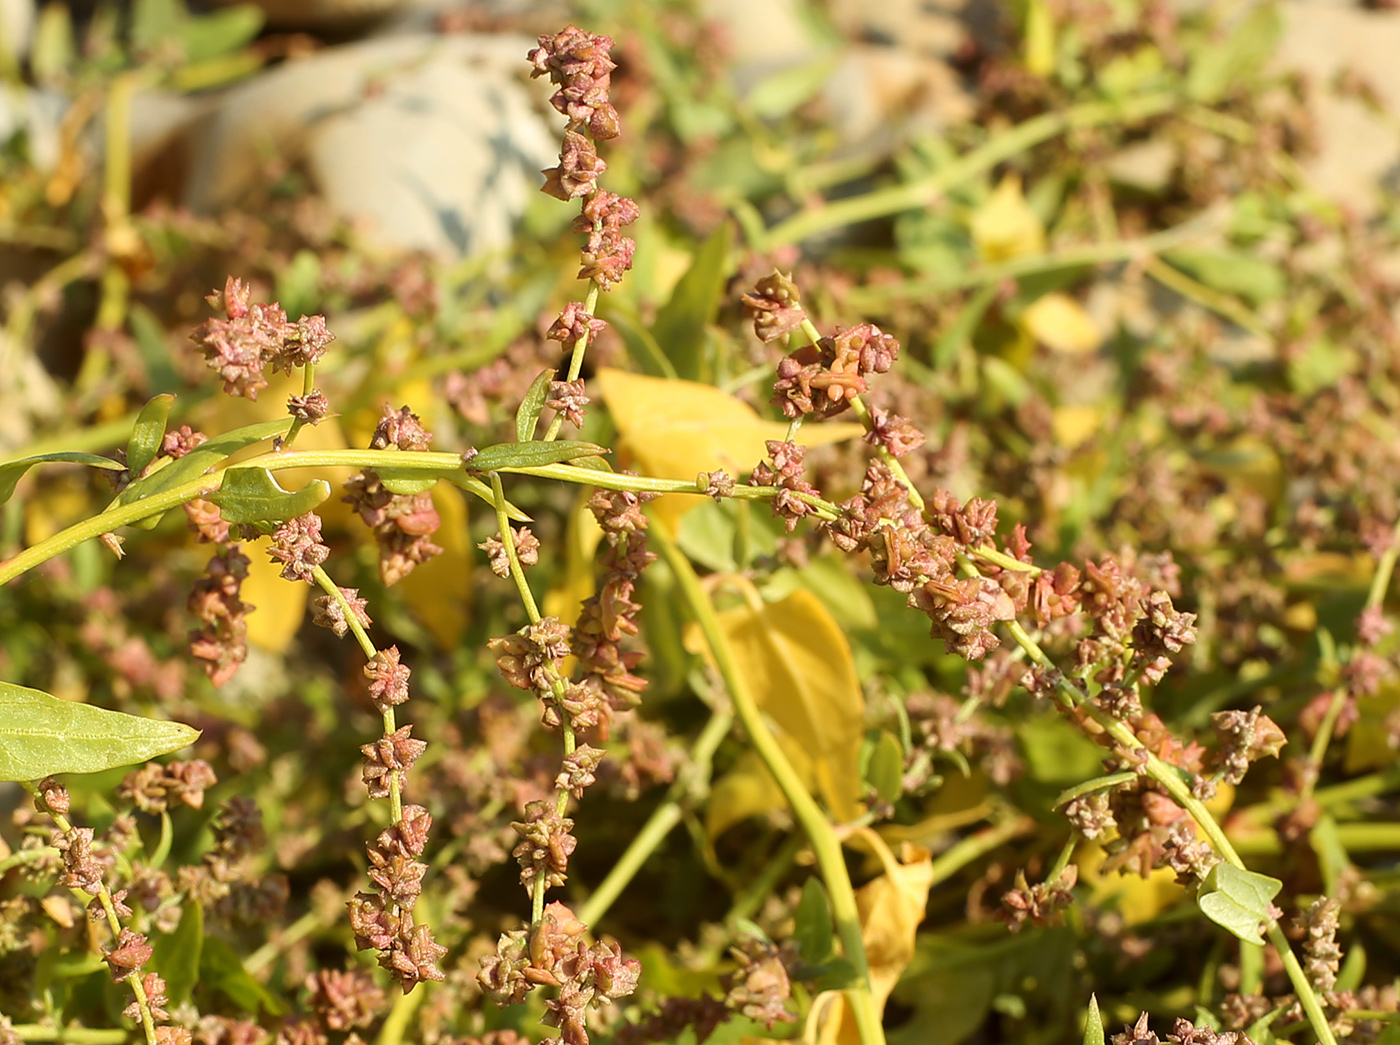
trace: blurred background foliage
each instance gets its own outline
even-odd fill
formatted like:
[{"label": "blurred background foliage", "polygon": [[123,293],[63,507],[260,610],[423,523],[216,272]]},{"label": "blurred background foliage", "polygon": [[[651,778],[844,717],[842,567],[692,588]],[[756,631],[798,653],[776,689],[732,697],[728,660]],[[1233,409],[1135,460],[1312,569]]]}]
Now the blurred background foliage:
[{"label": "blurred background foliage", "polygon": [[[873,401],[917,422],[929,439],[905,464],[919,487],[998,499],[1003,529],[1024,522],[1041,565],[1114,554],[1198,615],[1199,638],[1149,700],[1177,736],[1209,743],[1210,712],[1259,704],[1288,731],[1289,747],[1215,807],[1252,867],[1283,879],[1289,914],[1319,892],[1341,897],[1350,1008],[1395,1016],[1400,702],[1392,643],[1357,639],[1356,619],[1400,513],[1395,215],[1388,189],[1338,203],[1314,184],[1313,84],[1271,58],[1289,24],[1280,6],[1077,0],[923,9],[893,31],[841,3],[786,5],[789,38],[768,29],[770,12],[701,3],[601,0],[533,9],[444,6],[387,32],[376,16],[289,24],[273,4],[188,9],[178,0],[128,4],[45,4],[4,44],[0,219],[0,456],[120,446],[144,401],[175,392],[174,422],[210,432],[280,415],[287,388],[275,384],[254,404],[221,397],[186,340],[229,273],[296,316],[323,312],[338,340],[317,375],[338,416],[301,436],[304,448],[365,446],[384,405],[411,405],[446,451],[512,439],[515,406],[539,370],[560,362],[542,330],[577,290],[569,213],[504,166],[434,205],[447,235],[407,247],[392,238],[393,211],[368,226],[326,175],[361,154],[325,154],[314,116],[287,131],[249,88],[298,64],[360,53],[349,109],[388,95],[455,39],[499,38],[519,64],[461,106],[511,115],[510,91],[548,128],[542,93],[523,84],[529,39],[571,21],[617,39],[614,95],[625,133],[607,149],[606,187],[640,201],[635,268],[599,310],[609,325],[587,367],[595,406],[582,433],[649,475],[751,467],[777,428],[768,388],[781,349],[755,340],[737,298],[774,266],[791,272],[820,328],[869,320],[900,339],[905,351]],[[864,584],[861,565],[742,502],[665,504],[683,548],[739,615],[773,613],[773,625],[735,624],[781,646],[751,656],[797,666],[769,711],[813,759],[813,786],[833,807],[859,794],[886,843],[924,846],[932,891],[885,1020],[894,1042],[1077,1042],[1083,1003],[1094,990],[1109,1022],[1221,1015],[1227,994],[1279,977],[1207,922],[1167,873],[1128,877],[1093,870],[1103,851],[1085,844],[1077,903],[1061,924],[1009,934],[997,911],[1018,870],[1042,879],[1071,836],[1052,808],[1061,790],[1100,774],[1100,750],[1015,685],[1025,666],[1007,649],[972,667],[942,651],[896,593]],[[203,1015],[276,1021],[305,1002],[304,976],[355,960],[340,901],[359,886],[373,811],[357,781],[358,747],[379,732],[353,649],[308,625],[304,594],[253,553],[249,661],[217,692],[187,658],[186,594],[207,555],[175,512],[153,531],[130,533],[122,562],[89,542],[0,592],[0,675],[67,698],[196,724],[221,781],[204,810],[180,810],[147,912],[176,948],[205,940],[184,1016],[215,1042]],[[519,602],[478,552],[497,522],[453,488],[437,489],[442,555],[388,590],[379,583],[372,539],[334,499],[323,505],[332,576],[367,596],[380,644],[398,643],[418,682],[414,732],[431,743],[412,788],[437,820],[425,906],[450,952],[448,983],[414,996],[411,1038],[438,1043],[509,1026],[533,1034],[538,1011],[496,1011],[476,992],[476,959],[523,916],[509,823],[551,784],[558,757],[533,704],[507,691],[483,643],[525,623]],[[736,734],[697,764],[694,743],[723,696],[692,639],[664,563],[643,585],[646,700],[610,737],[605,783],[584,800],[568,898],[583,905],[651,814],[671,802],[678,821],[598,924],[644,960],[643,988],[625,1015],[636,1022],[662,998],[715,990],[729,943],[751,927],[789,941],[809,867],[778,792]],[[0,1011],[19,1024],[52,1018],[113,1027],[119,998],[49,883],[10,869],[0,884]],[[247,877],[285,876],[286,900],[270,926],[226,913],[193,926],[176,871],[209,848],[212,810],[235,793],[257,801],[269,840]],[[565,614],[591,591],[596,532],[576,490],[519,480],[508,487],[546,549],[530,578],[549,611]],[[107,487],[86,473],[33,473],[0,514],[0,550],[9,555],[102,508]],[[867,450],[849,432],[809,430],[815,485],[835,501],[858,488]],[[78,822],[107,828],[120,807],[116,773],[70,781]],[[698,446],[683,412],[737,417],[733,443]],[[218,200],[192,179],[210,176],[209,149],[243,172]],[[39,829],[7,791],[6,848]],[[801,1033],[734,1020],[710,1040]],[[714,395],[638,383],[637,375],[713,385]],[[1340,89],[1376,111],[1377,91],[1350,81]],[[158,851],[159,822],[140,815],[145,852]],[[478,218],[500,212],[514,232],[490,237]],[[1332,704],[1331,744],[1308,752]],[[494,148],[530,157],[526,131]],[[815,984],[798,980],[793,1010],[802,1016]],[[851,849],[858,883],[881,872]]]}]

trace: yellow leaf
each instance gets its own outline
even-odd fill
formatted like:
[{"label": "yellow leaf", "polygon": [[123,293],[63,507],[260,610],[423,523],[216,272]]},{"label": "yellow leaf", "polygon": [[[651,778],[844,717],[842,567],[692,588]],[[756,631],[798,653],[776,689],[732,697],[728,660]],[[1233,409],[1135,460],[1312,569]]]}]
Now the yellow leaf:
[{"label": "yellow leaf", "polygon": [[[927,899],[934,877],[930,851],[907,843],[901,847],[901,857],[897,861],[882,837],[865,827],[857,833],[878,855],[886,872],[855,892],[862,938],[870,971],[870,985],[877,1012],[882,1014],[893,987],[914,956],[916,932],[925,915]],[[818,996],[812,1011],[821,1030],[813,1036],[814,1023],[809,1018],[807,1039],[826,1045],[859,1045],[859,1036],[842,997],[828,998],[829,993]]]},{"label": "yellow leaf", "polygon": [[973,214],[970,221],[972,239],[980,257],[986,262],[995,262],[1022,255],[1040,253],[1045,250],[1045,233],[1043,224],[1027,203],[1022,192],[1019,175],[1007,175],[988,199]]},{"label": "yellow leaf", "polygon": [[239,598],[256,608],[248,617],[248,643],[274,655],[284,654],[303,621],[310,588],[307,582],[286,580],[279,575],[284,564],[272,560],[267,553],[269,542],[246,543],[242,549],[251,561]]},{"label": "yellow leaf", "polygon": [[418,567],[396,584],[415,615],[446,650],[455,649],[467,625],[467,611],[474,551],[469,535],[464,493],[440,481],[431,491],[433,502],[441,519],[441,525],[431,538],[444,552]]},{"label": "yellow leaf", "polygon": [[595,552],[602,538],[602,531],[593,514],[586,506],[593,488],[582,488],[577,494],[567,522],[565,568],[551,589],[546,593],[542,607],[544,615],[556,617],[571,625],[577,620],[581,603],[594,594],[596,586],[594,572]]},{"label": "yellow leaf", "polygon": [[1102,427],[1102,411],[1099,407],[1091,405],[1055,407],[1052,413],[1051,424],[1056,443],[1068,449],[1075,449],[1090,440]]},{"label": "yellow leaf", "polygon": [[1080,871],[1080,880],[1092,888],[1091,903],[1096,906],[1111,906],[1119,912],[1127,926],[1137,925],[1155,918],[1160,912],[1178,902],[1185,894],[1184,887],[1175,882],[1175,873],[1169,868],[1158,868],[1144,878],[1137,874],[1100,873],[1099,869],[1107,856],[1101,845],[1087,843],[1079,847],[1076,858]]},{"label": "yellow leaf", "polygon": [[1025,309],[1021,317],[1022,326],[1037,340],[1053,351],[1069,354],[1086,354],[1096,351],[1102,342],[1103,336],[1096,323],[1079,302],[1067,294],[1056,292],[1045,294]]},{"label": "yellow leaf", "polygon": [[[715,783],[706,802],[705,823],[707,842],[711,844],[729,828],[750,817],[763,815],[786,807],[786,800],[776,781],[756,752],[751,750],[743,753],[731,768]],[[779,736],[778,741],[797,773],[809,789],[814,786],[813,763],[803,750],[787,736]]]},{"label": "yellow leaf", "polygon": [[[847,639],[819,599],[804,589],[795,590],[781,601],[756,607],[747,605],[718,614],[719,624],[739,672],[748,680],[758,705],[791,740],[812,759],[816,788],[838,821],[851,821],[861,814],[858,800],[862,790],[858,761],[863,734],[864,702]],[[694,650],[703,644],[693,628],[686,643]]]},{"label": "yellow leaf", "polygon": [[[766,455],[765,441],[784,439],[788,425],[761,419],[749,405],[713,386],[688,381],[654,378],[606,368],[599,370],[596,381],[619,433],[618,453],[645,474],[664,478],[694,480],[698,473],[722,470],[737,478],[750,472]],[[808,447],[822,445],[858,436],[864,431],[858,423],[823,423],[802,428],[799,441]],[[695,495],[664,496],[652,508],[674,532],[683,514],[701,502]]]}]

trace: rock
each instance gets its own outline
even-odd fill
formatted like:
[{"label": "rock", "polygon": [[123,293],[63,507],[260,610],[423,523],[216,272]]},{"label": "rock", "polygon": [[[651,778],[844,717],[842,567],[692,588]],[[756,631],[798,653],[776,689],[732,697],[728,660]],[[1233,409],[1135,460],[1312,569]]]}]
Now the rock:
[{"label": "rock", "polygon": [[556,164],[560,130],[546,115],[547,84],[528,85],[525,56],[535,41],[514,35],[442,36],[405,34],[328,49],[288,63],[228,91],[208,115],[191,128],[187,149],[192,163],[183,201],[198,211],[213,212],[233,204],[258,173],[267,149],[305,167],[334,212],[361,225],[367,247],[389,250],[422,250],[447,258],[506,244],[513,225],[540,184],[539,170]]},{"label": "rock", "polygon": [[1321,152],[1304,165],[1318,191],[1365,214],[1376,210],[1376,194],[1383,181],[1394,181],[1400,162],[1400,146],[1389,123],[1370,112],[1360,100],[1341,95],[1332,87],[1340,74],[1360,79],[1374,88],[1380,100],[1391,113],[1400,111],[1400,65],[1394,58],[1400,51],[1400,17],[1388,12],[1370,11],[1358,7],[1295,1],[1284,4],[1285,30],[1275,60],[1277,67],[1300,70],[1312,78],[1317,93],[1313,106]]}]

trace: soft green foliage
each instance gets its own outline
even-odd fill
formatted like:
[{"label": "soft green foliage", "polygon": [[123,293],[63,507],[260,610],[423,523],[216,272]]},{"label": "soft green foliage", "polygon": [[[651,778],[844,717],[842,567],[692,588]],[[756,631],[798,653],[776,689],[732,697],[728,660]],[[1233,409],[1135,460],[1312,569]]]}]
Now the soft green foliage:
[{"label": "soft green foliage", "polygon": [[60,773],[94,773],[138,763],[183,749],[198,739],[199,731],[180,723],[148,719],[63,700],[38,690],[0,682],[0,781],[29,781]]}]

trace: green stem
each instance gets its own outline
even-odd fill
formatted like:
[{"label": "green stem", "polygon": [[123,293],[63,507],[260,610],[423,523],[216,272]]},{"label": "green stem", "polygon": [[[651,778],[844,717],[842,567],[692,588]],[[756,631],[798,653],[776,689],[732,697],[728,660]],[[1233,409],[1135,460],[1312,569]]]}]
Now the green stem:
[{"label": "green stem", "polygon": [[1213,216],[1206,215],[1140,238],[1079,245],[1039,254],[1025,255],[994,264],[976,266],[967,271],[853,288],[847,294],[847,305],[856,312],[867,312],[887,305],[892,301],[998,284],[1005,280],[1062,270],[1150,258],[1174,248],[1208,236],[1219,223]]},{"label": "green stem", "polygon": [[726,709],[714,712],[691,750],[690,771],[670,787],[666,798],[654,811],[632,840],[604,879],[579,909],[578,917],[584,924],[593,925],[606,913],[656,849],[683,817],[686,799],[693,796],[697,787],[708,787],[712,766],[713,755],[733,724],[733,713]]},{"label": "green stem", "polygon": [[[1105,714],[1084,700],[1083,695],[1067,678],[1055,670],[1056,689],[1067,707],[1077,707],[1090,716],[1115,740],[1124,747],[1141,754],[1143,771],[1163,788],[1174,801],[1190,815],[1223,860],[1242,870],[1248,869],[1217,821],[1193,794],[1177,768],[1163,761],[1144,747],[1127,724]],[[1268,935],[1280,954],[1292,985],[1301,1002],[1320,1045],[1337,1045],[1315,992],[1294,955],[1287,939],[1275,923]],[[1052,671],[1055,667],[1046,654],[1017,621],[1010,621],[1006,628],[1032,661]],[[965,570],[975,575],[977,569],[964,557],[960,560]]]},{"label": "green stem", "polygon": [[10,1030],[20,1041],[42,1043],[52,1042],[64,1045],[123,1045],[130,1040],[130,1035],[125,1030],[78,1027],[55,1027],[38,1024],[19,1024],[11,1026]]},{"label": "green stem", "polygon": [[[883,445],[876,444],[876,454],[906,490],[911,504],[919,511],[923,511],[924,505],[922,497],[896,457]],[[872,431],[874,423],[870,409],[858,394],[849,400],[851,406],[867,433]],[[821,335],[810,319],[804,316],[801,329],[815,347],[821,339]],[[793,429],[790,425],[790,434]]]},{"label": "green stem", "polygon": [[810,841],[828,894],[846,958],[855,970],[855,984],[846,990],[847,999],[862,1045],[884,1045],[884,1031],[870,990],[869,971],[854,892],[836,832],[802,782],[763,719],[747,679],[737,667],[711,603],[688,559],[679,549],[665,524],[653,516],[649,530],[651,539],[675,574],[683,597],[709,647],[716,666],[729,691],[738,718],[755,749],[774,778]]},{"label": "green stem", "polygon": [[[0,585],[81,543],[220,489],[227,468],[261,468],[271,471],[303,467],[384,467],[401,471],[452,472],[464,469],[459,455],[449,453],[360,450],[271,452],[193,479],[127,505],[115,507],[69,527],[0,563]],[[692,480],[674,480],[603,472],[563,464],[498,468],[500,474],[520,474],[615,490],[704,495],[704,490]],[[732,497],[742,500],[769,500],[781,492],[779,488],[736,485]],[[836,519],[837,506],[817,496],[798,494],[819,519]]]},{"label": "green stem", "polygon": [[1017,816],[984,828],[956,842],[932,861],[930,888],[946,880],[963,868],[1015,838],[1032,831],[1036,825],[1029,817]]},{"label": "green stem", "polygon": [[[140,1022],[148,1045],[157,1045],[157,1034],[153,1016],[138,969],[125,978],[136,1004],[140,1017]],[[123,928],[110,893],[105,881],[100,881],[96,895],[104,912],[106,921],[114,943],[120,939]],[[36,799],[36,803],[43,807],[63,834],[72,835],[74,831],[73,825],[65,815],[47,807],[40,797],[38,787],[32,782],[22,782],[22,786]],[[84,896],[80,890],[73,890]]]},{"label": "green stem", "polygon": [[1035,146],[1074,129],[1116,122],[1135,122],[1163,114],[1179,103],[1179,95],[1162,91],[1116,102],[1091,102],[1034,117],[996,135],[987,142],[932,173],[914,181],[843,200],[826,203],[818,209],[803,211],[771,228],[755,249],[767,251],[845,226],[927,206],[951,188],[992,169]]},{"label": "green stem", "polygon": [[[568,374],[568,381],[577,380],[581,372],[586,350],[591,336],[586,327],[583,335],[578,338],[573,345]],[[585,309],[590,317],[595,314],[600,292],[600,287],[596,280],[589,280],[589,287],[585,302]],[[544,437],[544,441],[554,441],[557,437],[564,421],[563,414],[556,414]]]},{"label": "green stem", "polygon": [[[1314,738],[1309,754],[1309,763],[1313,771],[1305,775],[1299,792],[1298,801],[1302,802],[1311,798],[1321,771],[1323,762],[1337,723],[1350,695],[1345,687],[1338,687],[1335,691]],[[1400,522],[1396,523],[1388,546],[1379,558],[1369,588],[1365,604],[1366,609],[1371,610],[1381,606],[1389,586],[1400,551]]]},{"label": "green stem", "polygon": [[[314,582],[328,595],[339,603],[345,621],[368,660],[372,661],[379,654],[364,628],[358,620],[347,598],[322,566],[314,566],[312,572]],[[392,772],[387,776],[391,818],[391,823],[398,824],[402,821],[402,795],[398,773]],[[390,735],[397,731],[396,714],[393,705],[386,705],[382,713],[382,726],[384,735]]]}]

